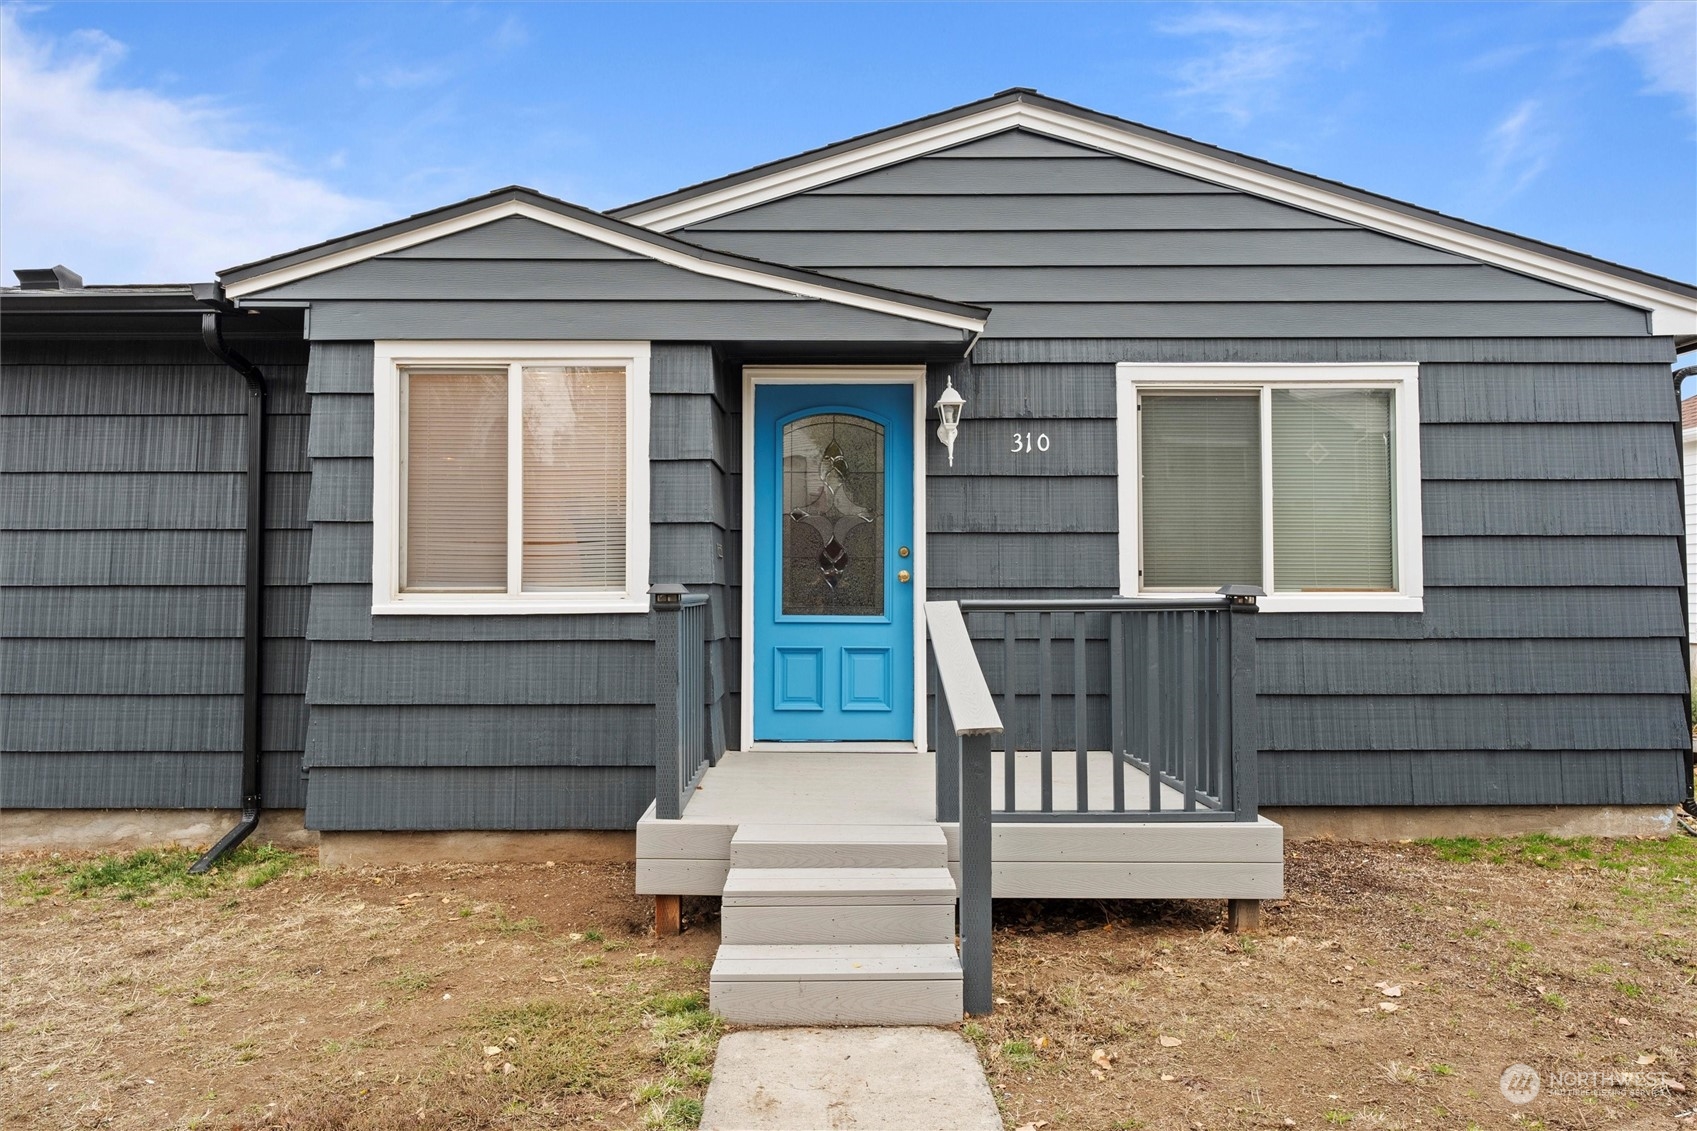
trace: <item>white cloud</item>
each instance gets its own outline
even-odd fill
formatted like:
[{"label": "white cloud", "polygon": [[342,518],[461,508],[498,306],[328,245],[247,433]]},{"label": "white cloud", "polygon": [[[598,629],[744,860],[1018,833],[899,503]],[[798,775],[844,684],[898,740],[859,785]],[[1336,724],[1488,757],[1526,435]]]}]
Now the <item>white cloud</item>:
[{"label": "white cloud", "polygon": [[179,99],[116,84],[110,73],[125,48],[100,31],[81,31],[53,40],[22,25],[26,9],[0,6],[0,238],[7,284],[13,268],[67,264],[91,282],[176,282],[209,280],[217,269],[288,250],[377,222],[387,213],[377,204],[350,196],[294,169],[277,154],[242,144],[241,123],[208,99]]},{"label": "white cloud", "polygon": [[1484,140],[1488,173],[1485,188],[1498,199],[1517,194],[1528,186],[1548,167],[1556,145],[1556,138],[1550,131],[1540,101],[1526,98],[1489,131]]},{"label": "white cloud", "polygon": [[1369,9],[1355,3],[1334,5],[1199,6],[1180,18],[1162,23],[1157,29],[1167,35],[1198,38],[1207,45],[1203,54],[1179,64],[1173,71],[1180,85],[1173,93],[1178,97],[1196,100],[1242,125],[1277,106],[1288,88],[1316,68],[1348,62],[1364,39],[1377,32],[1377,21],[1368,18]]},{"label": "white cloud", "polygon": [[1647,81],[1647,92],[1674,94],[1687,112],[1697,116],[1697,5],[1686,0],[1641,0],[1622,24],[1609,38],[1608,42],[1626,49],[1635,55]]}]

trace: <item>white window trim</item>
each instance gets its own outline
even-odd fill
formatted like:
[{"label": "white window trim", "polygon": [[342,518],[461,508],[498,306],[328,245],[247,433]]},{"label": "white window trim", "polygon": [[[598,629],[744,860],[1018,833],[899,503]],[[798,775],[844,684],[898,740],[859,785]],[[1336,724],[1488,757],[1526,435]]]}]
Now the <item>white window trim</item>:
[{"label": "white window trim", "polygon": [[[1258,602],[1268,612],[1423,612],[1423,543],[1419,433],[1418,364],[1410,362],[1343,364],[1239,363],[1162,364],[1120,362],[1117,367],[1119,547],[1121,595],[1130,596],[1198,597],[1205,594],[1142,589],[1140,579],[1142,563],[1139,398],[1145,390],[1216,392],[1241,392],[1249,388],[1261,389],[1263,420],[1273,387],[1387,388],[1394,391],[1395,472],[1393,489],[1396,588],[1395,592],[1347,594],[1271,593]],[[1273,576],[1272,491],[1262,489],[1263,577]],[[1270,451],[1263,451],[1262,483],[1270,483]]]},{"label": "white window trim", "polygon": [[[644,342],[427,341],[377,341],[375,345],[374,374],[372,613],[376,615],[489,615],[647,612],[650,545],[650,344]],[[402,515],[401,510],[401,382],[404,366],[446,364],[502,366],[551,363],[566,366],[607,365],[626,369],[626,577],[623,592],[442,594],[400,592]],[[522,551],[522,413],[509,410],[508,578],[517,572]],[[523,390],[509,382],[509,397],[520,398]]]}]

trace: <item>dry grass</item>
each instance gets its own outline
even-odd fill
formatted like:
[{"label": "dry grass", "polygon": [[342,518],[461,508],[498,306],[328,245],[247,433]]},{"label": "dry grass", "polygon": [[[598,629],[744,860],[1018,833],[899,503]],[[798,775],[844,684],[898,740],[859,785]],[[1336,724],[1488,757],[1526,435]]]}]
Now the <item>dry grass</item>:
[{"label": "dry grass", "polygon": [[256,849],[203,880],[183,874],[192,854],[171,852],[103,860],[12,857],[0,864],[0,950],[6,964],[0,1011],[0,1108],[7,1128],[487,1128],[694,1126],[718,1031],[702,997],[716,931],[653,940],[627,866],[445,866],[350,873],[314,872],[308,859]]},{"label": "dry grass", "polygon": [[[251,851],[205,881],[183,876],[184,853],[101,861],[22,857],[0,860],[0,1124],[21,1129],[303,1129],[687,1127],[696,1123],[720,1025],[703,1009],[706,971],[719,937],[710,906],[698,907],[683,938],[654,940],[629,866],[443,866],[349,872],[315,872],[308,858]],[[997,906],[995,1015],[960,1027],[978,1047],[1011,1127],[1108,1128],[1695,1128],[1678,1114],[1697,1104],[1697,840],[1592,842],[1528,838],[1415,845],[1299,844],[1288,852],[1288,899],[1268,906],[1267,929],[1253,938],[1222,934],[1220,903],[1003,902]],[[1518,1060],[1548,1070],[1664,1074],[1688,1092],[1607,1086],[1511,1108],[1496,1088],[1503,1067]]]},{"label": "dry grass", "polygon": [[[1011,1127],[1046,1121],[1049,1128],[1457,1128],[1692,1128],[1697,1088],[1697,839],[1662,841],[1560,841],[1544,838],[1389,846],[1315,842],[1291,846],[1287,860],[1288,899],[1268,906],[1267,929],[1256,937],[1223,934],[1219,903],[1001,903],[997,908],[995,1015],[962,1028],[979,1047]],[[1640,1073],[1640,1085],[1580,1087],[1581,1096],[1542,1096],[1522,1108],[1507,1103],[1497,1087],[1504,1068],[1519,1061],[1549,1072]],[[1654,1086],[1664,1075],[1685,1092]]]}]

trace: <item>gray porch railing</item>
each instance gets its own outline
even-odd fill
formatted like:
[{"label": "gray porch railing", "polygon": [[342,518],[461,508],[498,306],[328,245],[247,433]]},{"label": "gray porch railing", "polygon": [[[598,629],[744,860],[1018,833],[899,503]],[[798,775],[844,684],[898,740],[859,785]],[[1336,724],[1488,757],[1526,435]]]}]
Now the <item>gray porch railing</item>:
[{"label": "gray porch railing", "polygon": [[709,741],[709,716],[706,701],[706,621],[708,598],[706,594],[690,594],[680,585],[659,584],[651,588],[655,618],[655,725],[656,818],[678,819],[709,765],[716,764],[717,752]]},{"label": "gray porch railing", "polygon": [[[993,1004],[990,981],[992,830],[993,822],[1252,821],[1257,818],[1255,624],[1257,588],[1228,585],[1218,597],[1192,600],[1129,599],[927,602],[926,611],[934,677],[937,819],[960,823],[960,918],[965,1010],[988,1015]],[[1057,774],[1070,747],[1073,779],[1070,808],[1057,805]],[[993,752],[1000,750],[1003,804],[993,811]],[[1095,804],[1092,775],[1108,776],[1109,808]],[[1070,633],[1057,654],[1055,618],[1067,617]],[[988,623],[983,640],[973,640],[966,618]],[[984,667],[998,671],[1001,692],[993,692]],[[1021,799],[1034,793],[1038,805],[1021,807]]]},{"label": "gray porch railing", "polygon": [[955,812],[952,818],[960,821],[960,925],[964,1010],[971,1015],[987,1015],[992,1011],[991,968],[991,814],[992,788],[990,754],[994,736],[1005,732],[974,650],[957,602],[928,602],[925,611],[937,678],[938,726],[936,731],[938,781],[940,794],[946,765],[951,767]]},{"label": "gray porch railing", "polygon": [[[998,821],[1254,821],[1257,817],[1254,614],[1259,589],[1229,585],[1218,597],[1195,599],[981,600],[958,603],[965,621],[979,628],[974,659],[993,673],[987,679],[1009,724],[994,749],[1001,751],[1002,802],[991,817]],[[949,821],[958,804],[951,791],[956,772],[942,743],[938,747],[938,819]]]}]

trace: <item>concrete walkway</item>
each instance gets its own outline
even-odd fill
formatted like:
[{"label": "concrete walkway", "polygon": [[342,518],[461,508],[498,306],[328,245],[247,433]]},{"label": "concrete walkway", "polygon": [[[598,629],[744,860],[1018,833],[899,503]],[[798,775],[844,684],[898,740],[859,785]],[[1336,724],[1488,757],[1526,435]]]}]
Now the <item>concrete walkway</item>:
[{"label": "concrete walkway", "polygon": [[938,1028],[769,1029],[732,1033],[720,1040],[700,1131],[1002,1131],[1004,1126],[974,1049],[957,1034]]}]

